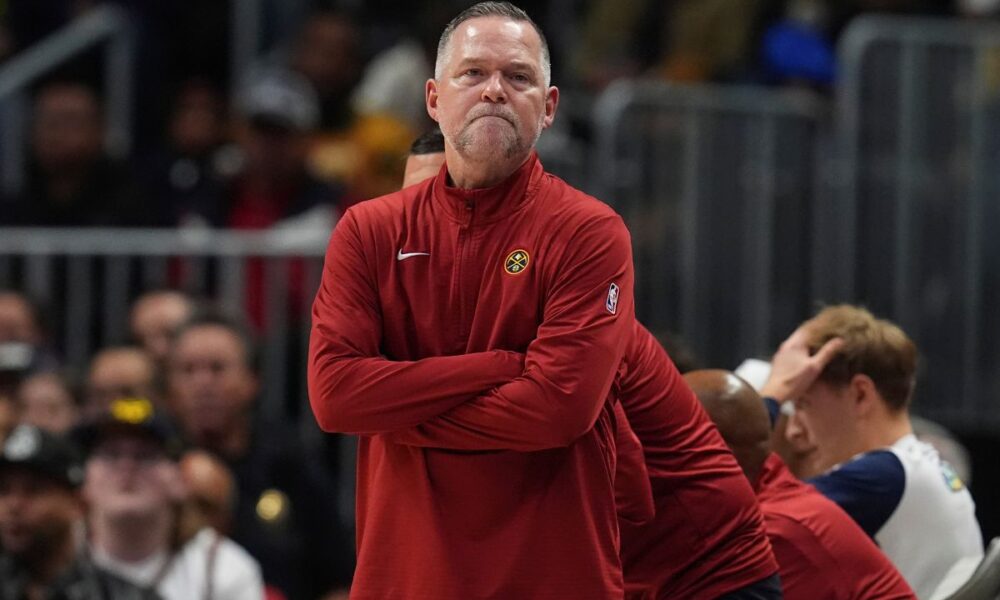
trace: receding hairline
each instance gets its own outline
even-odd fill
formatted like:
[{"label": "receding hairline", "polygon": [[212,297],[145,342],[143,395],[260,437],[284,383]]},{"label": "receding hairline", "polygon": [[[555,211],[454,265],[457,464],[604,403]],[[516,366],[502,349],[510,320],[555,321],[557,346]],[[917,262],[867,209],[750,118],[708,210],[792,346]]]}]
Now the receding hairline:
[{"label": "receding hairline", "polygon": [[[467,9],[452,21],[448,25],[443,32],[438,44],[434,73],[434,78],[438,80],[442,78],[444,65],[451,56],[454,33],[461,27],[472,21],[482,19],[498,19],[517,24],[528,24],[535,32],[539,41],[539,66],[546,87],[551,86],[551,57],[546,38],[540,27],[524,12],[523,16],[502,13],[496,14],[473,14],[462,17],[472,9]],[[473,9],[480,5],[475,5]]]}]

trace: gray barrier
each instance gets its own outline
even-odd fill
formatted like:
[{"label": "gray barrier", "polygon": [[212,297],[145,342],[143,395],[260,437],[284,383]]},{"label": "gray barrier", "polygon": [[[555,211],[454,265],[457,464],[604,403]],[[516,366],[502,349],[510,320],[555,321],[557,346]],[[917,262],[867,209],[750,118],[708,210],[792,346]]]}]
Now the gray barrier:
[{"label": "gray barrier", "polygon": [[621,213],[632,231],[637,277],[636,292],[638,316],[652,329],[678,331],[708,364],[733,367],[746,357],[768,353],[811,310],[811,206],[818,189],[817,155],[825,105],[812,95],[746,87],[687,87],[654,82],[618,82],[603,93],[593,109],[596,128],[592,190]]},{"label": "gray barrier", "polygon": [[998,308],[1000,299],[1000,246],[994,232],[1000,221],[1000,23],[867,16],[852,23],[842,39],[835,128],[837,134],[836,193],[821,210],[828,219],[820,262],[831,275],[825,297],[858,301],[898,322],[918,343],[923,361],[916,408],[942,421],[966,428],[999,425],[1000,415],[990,405],[1000,392]]}]

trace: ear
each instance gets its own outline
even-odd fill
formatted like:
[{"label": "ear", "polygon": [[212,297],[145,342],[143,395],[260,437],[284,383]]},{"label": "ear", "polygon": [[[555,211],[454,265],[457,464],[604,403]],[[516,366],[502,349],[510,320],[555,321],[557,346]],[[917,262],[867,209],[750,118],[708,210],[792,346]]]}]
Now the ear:
[{"label": "ear", "polygon": [[554,121],[559,101],[559,89],[554,86],[550,86],[546,93],[545,104],[545,111],[543,119],[543,128],[549,128]]},{"label": "ear", "polygon": [[433,79],[428,79],[425,85],[425,98],[426,108],[429,115],[435,122],[438,122],[438,93],[436,80],[432,78]]},{"label": "ear", "polygon": [[856,416],[866,416],[881,405],[881,398],[873,381],[869,376],[862,374],[858,374],[853,376],[849,384],[850,404],[852,410]]}]

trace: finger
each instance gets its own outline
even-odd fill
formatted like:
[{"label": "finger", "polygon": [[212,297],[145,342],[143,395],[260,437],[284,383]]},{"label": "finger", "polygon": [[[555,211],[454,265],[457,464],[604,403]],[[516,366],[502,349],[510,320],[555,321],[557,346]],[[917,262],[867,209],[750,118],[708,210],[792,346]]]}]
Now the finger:
[{"label": "finger", "polygon": [[817,368],[822,371],[844,346],[844,339],[839,338],[832,338],[825,343],[814,355],[812,361]]}]

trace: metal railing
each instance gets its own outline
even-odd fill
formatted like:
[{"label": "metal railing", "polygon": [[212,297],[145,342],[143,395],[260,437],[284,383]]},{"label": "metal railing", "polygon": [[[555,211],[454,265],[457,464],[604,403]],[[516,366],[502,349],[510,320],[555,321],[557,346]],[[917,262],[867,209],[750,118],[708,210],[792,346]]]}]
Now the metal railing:
[{"label": "metal railing", "polygon": [[262,413],[267,418],[286,418],[290,406],[287,390],[296,390],[298,410],[308,410],[304,383],[305,347],[309,331],[309,311],[321,274],[327,234],[312,236],[283,231],[248,233],[210,231],[10,229],[0,228],[0,286],[22,289],[51,309],[58,331],[53,333],[69,364],[83,367],[97,348],[127,341],[127,315],[132,301],[145,290],[174,287],[211,300],[228,313],[253,317],[261,343]]},{"label": "metal railing", "polygon": [[619,82],[608,89],[595,103],[594,189],[598,197],[617,208],[632,231],[637,278],[637,314],[652,328],[680,332],[710,364],[735,366],[744,357],[771,352],[778,341],[807,314],[810,303],[811,203],[817,191],[816,153],[825,104],[811,95],[745,87],[687,87],[654,82]]},{"label": "metal railing", "polygon": [[106,143],[109,153],[118,157],[126,156],[131,148],[134,95],[133,82],[135,55],[134,31],[126,10],[110,5],[104,5],[89,11],[83,16],[26,50],[16,55],[0,68],[0,105],[3,115],[0,124],[2,159],[0,178],[4,192],[11,194],[17,192],[23,184],[26,164],[25,128],[29,112],[27,95],[28,87],[40,78],[81,53],[101,43],[107,42],[104,61],[105,67]]},{"label": "metal railing", "polygon": [[840,234],[827,245],[825,262],[831,266],[831,296],[862,302],[899,323],[919,344],[926,368],[918,392],[918,407],[941,420],[971,426],[989,421],[1000,422],[988,402],[1000,392],[1000,378],[993,375],[1000,351],[995,335],[1000,294],[1000,249],[990,232],[1000,226],[1000,78],[1000,24],[936,19],[865,17],[853,22],[840,44],[841,78],[838,85],[835,129],[838,135],[834,204],[826,210],[831,219],[828,228]]}]

